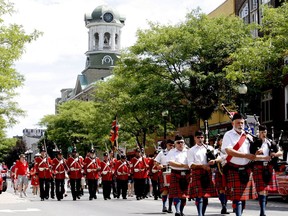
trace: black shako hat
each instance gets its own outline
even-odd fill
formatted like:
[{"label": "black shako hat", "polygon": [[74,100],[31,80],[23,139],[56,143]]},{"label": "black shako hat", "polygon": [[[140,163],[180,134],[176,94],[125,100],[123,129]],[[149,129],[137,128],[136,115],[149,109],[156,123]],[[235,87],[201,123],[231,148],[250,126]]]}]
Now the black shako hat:
[{"label": "black shako hat", "polygon": [[236,120],[237,119],[244,119],[243,115],[242,115],[239,113],[235,113],[233,116],[232,121]]},{"label": "black shako hat", "polygon": [[175,137],[175,141],[184,140],[183,136],[181,135],[176,135]]},{"label": "black shako hat", "polygon": [[199,136],[203,136],[203,132],[200,130],[199,130],[195,132],[195,137]]},{"label": "black shako hat", "polygon": [[88,151],[91,153],[95,153],[95,148],[94,150],[93,148]]},{"label": "black shako hat", "polygon": [[104,151],[103,156],[108,156],[108,154],[109,153],[105,152]]},{"label": "black shako hat", "polygon": [[73,146],[72,153],[77,153],[77,149],[78,148],[74,147]]},{"label": "black shako hat", "polygon": [[120,157],[122,159],[126,159],[126,155],[125,154],[121,154]]},{"label": "black shako hat", "polygon": [[41,147],[40,150],[40,152],[46,152],[46,151],[45,147]]},{"label": "black shako hat", "polygon": [[62,150],[60,149],[55,152],[59,155],[62,155]]},{"label": "black shako hat", "polygon": [[259,131],[266,131],[267,129],[266,125],[259,125]]}]

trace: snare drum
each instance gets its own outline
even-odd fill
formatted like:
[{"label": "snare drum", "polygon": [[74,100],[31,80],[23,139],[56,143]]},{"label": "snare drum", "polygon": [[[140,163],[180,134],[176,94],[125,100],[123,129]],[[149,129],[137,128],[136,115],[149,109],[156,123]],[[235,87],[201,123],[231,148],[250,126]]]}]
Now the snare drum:
[{"label": "snare drum", "polygon": [[163,172],[164,186],[170,186],[171,176],[171,171],[167,171]]}]

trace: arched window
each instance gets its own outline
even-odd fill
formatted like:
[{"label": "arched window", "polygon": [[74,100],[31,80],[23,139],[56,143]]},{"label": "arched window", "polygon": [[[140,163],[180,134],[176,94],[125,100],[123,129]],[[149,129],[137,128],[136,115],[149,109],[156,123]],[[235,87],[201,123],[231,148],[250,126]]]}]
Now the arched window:
[{"label": "arched window", "polygon": [[119,41],[118,35],[119,34],[115,34],[115,45],[118,45],[118,39]]},{"label": "arched window", "polygon": [[110,33],[106,32],[104,35],[104,47],[109,47],[110,45]]},{"label": "arched window", "polygon": [[94,43],[96,44],[93,44],[94,49],[98,49],[99,47],[99,34],[97,33],[95,33],[94,38]]}]

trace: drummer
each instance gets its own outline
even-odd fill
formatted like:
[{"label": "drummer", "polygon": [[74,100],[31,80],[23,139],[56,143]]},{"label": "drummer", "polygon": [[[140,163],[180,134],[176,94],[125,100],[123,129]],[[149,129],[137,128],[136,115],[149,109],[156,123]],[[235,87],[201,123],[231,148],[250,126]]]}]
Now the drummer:
[{"label": "drummer", "polygon": [[175,148],[169,151],[169,152],[166,157],[167,162],[171,168],[171,179],[170,183],[169,196],[174,199],[173,200],[175,208],[176,211],[175,216],[179,216],[183,215],[183,211],[186,204],[186,198],[189,196],[188,191],[188,187],[190,179],[190,170],[188,165],[187,154],[187,149],[185,146],[184,138],[180,135],[176,135],[175,140]]},{"label": "drummer", "polygon": [[[160,168],[162,173],[160,176],[160,190],[162,198],[162,203],[163,207],[162,208],[162,212],[164,212],[173,213],[172,208],[173,198],[170,198],[169,195],[169,185],[167,182],[168,177],[166,180],[166,184],[164,184],[163,172],[165,174],[171,175],[170,170],[167,164],[166,157],[166,156],[170,150],[174,148],[174,141],[170,139],[162,141],[161,146],[165,145],[163,150],[159,152],[155,159],[154,158],[155,163],[158,167],[159,170]],[[168,209],[167,208],[167,200],[169,196]]]}]

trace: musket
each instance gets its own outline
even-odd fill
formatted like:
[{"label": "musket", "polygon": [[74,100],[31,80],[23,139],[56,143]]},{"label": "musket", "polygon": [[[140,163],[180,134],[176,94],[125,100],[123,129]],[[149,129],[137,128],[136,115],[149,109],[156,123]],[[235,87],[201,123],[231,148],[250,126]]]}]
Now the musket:
[{"label": "musket", "polygon": [[232,121],[233,116],[232,115],[228,110],[223,103],[221,105],[225,112]]}]

